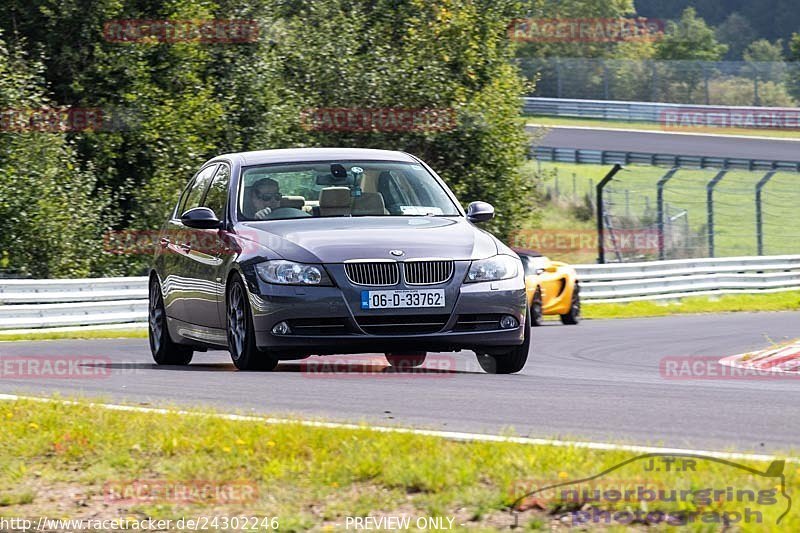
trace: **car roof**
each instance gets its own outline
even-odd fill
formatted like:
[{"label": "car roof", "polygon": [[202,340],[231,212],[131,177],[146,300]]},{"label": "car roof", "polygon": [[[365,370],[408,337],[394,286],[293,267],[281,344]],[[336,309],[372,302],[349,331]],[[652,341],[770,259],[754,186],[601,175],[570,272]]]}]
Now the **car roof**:
[{"label": "car roof", "polygon": [[513,248],[513,251],[517,253],[517,254],[521,256],[536,257],[542,257],[544,256],[540,253],[532,250],[522,249]]},{"label": "car roof", "polygon": [[213,159],[231,159],[238,158],[243,166],[249,166],[276,163],[283,163],[306,162],[328,160],[368,160],[385,161],[418,162],[414,157],[406,153],[398,151],[358,148],[295,148],[291,149],[279,149],[242,152],[221,155]]}]

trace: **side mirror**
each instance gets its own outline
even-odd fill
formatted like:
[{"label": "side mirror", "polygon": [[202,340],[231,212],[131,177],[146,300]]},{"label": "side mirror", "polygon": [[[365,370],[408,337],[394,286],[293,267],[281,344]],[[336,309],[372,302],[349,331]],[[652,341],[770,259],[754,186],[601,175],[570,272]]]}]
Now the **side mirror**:
[{"label": "side mirror", "polygon": [[216,229],[221,227],[221,223],[214,212],[209,207],[198,207],[185,211],[181,217],[181,221],[186,227],[198,229]]},{"label": "side mirror", "polygon": [[467,219],[471,222],[476,223],[491,220],[494,216],[494,209],[491,204],[484,202],[477,201],[469,204],[467,211]]}]

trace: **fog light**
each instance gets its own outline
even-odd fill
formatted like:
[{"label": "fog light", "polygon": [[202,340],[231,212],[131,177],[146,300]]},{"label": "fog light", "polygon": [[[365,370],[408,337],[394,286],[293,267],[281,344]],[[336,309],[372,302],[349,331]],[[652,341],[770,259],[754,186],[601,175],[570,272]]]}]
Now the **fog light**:
[{"label": "fog light", "polygon": [[500,327],[503,329],[510,329],[518,327],[518,322],[516,318],[510,315],[503,315],[500,320]]},{"label": "fog light", "polygon": [[272,328],[272,333],[276,335],[285,335],[291,333],[291,330],[289,326],[286,322],[281,322],[277,324]]}]

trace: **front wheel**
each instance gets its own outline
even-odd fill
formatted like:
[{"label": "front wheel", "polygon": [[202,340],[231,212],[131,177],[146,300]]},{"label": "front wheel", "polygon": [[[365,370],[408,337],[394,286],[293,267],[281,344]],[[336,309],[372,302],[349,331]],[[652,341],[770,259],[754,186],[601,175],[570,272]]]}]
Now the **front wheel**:
[{"label": "front wheel", "polygon": [[427,352],[412,352],[410,353],[386,353],[385,356],[388,362],[392,367],[400,369],[406,368],[419,367],[426,361]]},{"label": "front wheel", "polygon": [[491,374],[510,374],[518,372],[523,369],[527,361],[530,345],[531,329],[530,314],[526,313],[524,329],[524,340],[521,345],[512,347],[506,352],[500,354],[492,353],[477,354],[477,360],[484,371]]},{"label": "front wheel", "polygon": [[566,325],[575,325],[579,323],[581,315],[581,309],[579,293],[579,286],[576,281],[573,292],[571,301],[571,305],[568,313],[560,315],[562,323]]},{"label": "front wheel", "polygon": [[531,326],[536,327],[541,326],[543,322],[543,308],[541,288],[537,287],[533,297],[530,309],[531,321]]},{"label": "front wheel", "polygon": [[272,370],[278,365],[278,360],[270,355],[259,350],[256,345],[254,329],[251,312],[246,290],[240,277],[236,275],[233,279],[227,294],[227,326],[228,348],[234,365],[241,370]]},{"label": "front wheel", "polygon": [[171,338],[168,330],[166,313],[163,298],[158,280],[154,277],[150,280],[148,311],[148,336],[151,353],[155,362],[159,365],[187,365],[192,361],[193,351],[190,347],[176,343]]}]

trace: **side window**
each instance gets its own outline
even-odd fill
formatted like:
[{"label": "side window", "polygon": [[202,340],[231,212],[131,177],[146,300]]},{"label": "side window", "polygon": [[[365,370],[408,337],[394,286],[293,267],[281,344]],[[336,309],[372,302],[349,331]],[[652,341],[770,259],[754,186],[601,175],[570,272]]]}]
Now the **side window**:
[{"label": "side window", "polygon": [[195,178],[193,183],[186,196],[185,200],[178,210],[177,215],[179,217],[188,210],[200,206],[203,196],[218,165],[212,165],[202,170]]},{"label": "side window", "polygon": [[203,205],[212,209],[219,219],[222,220],[225,218],[226,210],[226,204],[230,175],[230,170],[227,164],[221,164],[218,169],[210,186],[206,195]]}]

